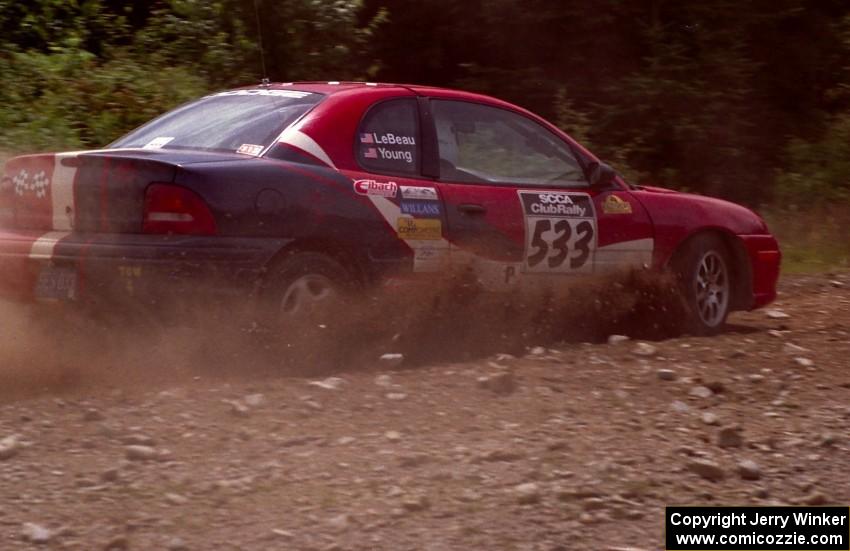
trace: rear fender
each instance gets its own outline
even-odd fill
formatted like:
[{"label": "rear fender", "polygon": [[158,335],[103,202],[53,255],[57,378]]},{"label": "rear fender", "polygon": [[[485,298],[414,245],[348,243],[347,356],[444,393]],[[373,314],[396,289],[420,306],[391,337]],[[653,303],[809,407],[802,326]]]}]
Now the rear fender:
[{"label": "rear fender", "polygon": [[343,244],[332,240],[319,238],[309,238],[295,241],[286,245],[270,260],[262,270],[263,274],[258,282],[254,293],[258,293],[268,285],[268,276],[274,273],[277,266],[290,256],[302,252],[311,252],[326,255],[340,264],[348,273],[350,277],[348,283],[356,288],[360,288],[372,282],[376,278],[367,270],[368,260],[364,255],[354,252]]}]

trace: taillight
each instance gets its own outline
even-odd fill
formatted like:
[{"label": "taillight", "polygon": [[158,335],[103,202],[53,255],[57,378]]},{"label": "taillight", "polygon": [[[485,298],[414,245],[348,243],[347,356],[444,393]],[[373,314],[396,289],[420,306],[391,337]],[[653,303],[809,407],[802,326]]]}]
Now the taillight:
[{"label": "taillight", "polygon": [[214,235],[216,231],[215,221],[207,204],[194,192],[185,188],[169,184],[150,184],[146,190],[144,205],[143,233],[155,234]]}]

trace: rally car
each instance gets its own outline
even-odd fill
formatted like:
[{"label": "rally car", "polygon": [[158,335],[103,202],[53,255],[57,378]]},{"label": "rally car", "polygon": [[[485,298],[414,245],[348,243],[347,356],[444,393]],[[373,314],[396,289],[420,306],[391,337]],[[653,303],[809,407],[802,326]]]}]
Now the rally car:
[{"label": "rally car", "polygon": [[730,311],[756,308],[774,300],[780,262],[779,246],[761,218],[748,209],[721,200],[652,187],[631,185],[554,125],[515,105],[474,93],[423,86],[366,83],[306,82],[258,85],[209,95],[163,114],[101,150],[21,156],[7,161],[0,189],[0,293],[7,298],[87,302],[120,297],[182,296],[195,291],[253,296],[286,318],[345,289],[364,288],[407,278],[426,278],[461,267],[473,270],[483,287],[509,292],[517,285],[544,285],[555,278],[634,269],[671,270],[678,275],[687,313],[686,328],[693,333],[712,333],[722,327]]}]

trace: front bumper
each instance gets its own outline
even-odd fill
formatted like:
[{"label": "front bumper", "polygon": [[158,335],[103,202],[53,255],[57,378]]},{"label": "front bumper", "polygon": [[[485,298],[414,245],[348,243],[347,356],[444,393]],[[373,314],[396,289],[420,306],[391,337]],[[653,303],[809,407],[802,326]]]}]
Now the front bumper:
[{"label": "front bumper", "polygon": [[205,236],[173,236],[122,234],[95,234],[0,230],[0,293],[4,298],[25,301],[58,298],[45,295],[45,276],[62,272],[65,281],[73,280],[73,288],[62,291],[60,298],[82,302],[96,302],[125,298],[146,302],[168,299],[248,294],[253,291],[267,264],[289,241],[284,239]]},{"label": "front bumper", "polygon": [[778,243],[772,235],[740,235],[739,237],[743,243],[750,261],[752,276],[752,300],[751,309],[759,308],[775,300],[777,293],[777,285],[780,271],[781,259],[781,253]]}]

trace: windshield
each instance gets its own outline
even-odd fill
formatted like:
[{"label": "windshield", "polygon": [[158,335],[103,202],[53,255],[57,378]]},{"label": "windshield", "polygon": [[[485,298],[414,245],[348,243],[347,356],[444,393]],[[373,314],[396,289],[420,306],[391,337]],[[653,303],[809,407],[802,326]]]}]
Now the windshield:
[{"label": "windshield", "polygon": [[257,155],[277,137],[284,129],[295,121],[322,98],[321,94],[292,90],[260,89],[248,89],[223,92],[208,96],[174,109],[133,131],[109,146],[111,148],[184,149],[224,150]]}]

